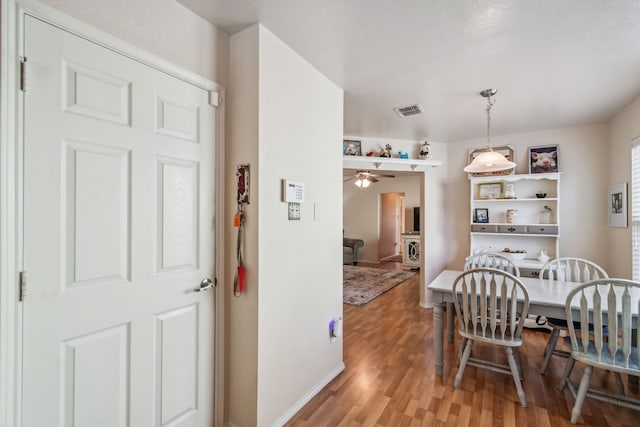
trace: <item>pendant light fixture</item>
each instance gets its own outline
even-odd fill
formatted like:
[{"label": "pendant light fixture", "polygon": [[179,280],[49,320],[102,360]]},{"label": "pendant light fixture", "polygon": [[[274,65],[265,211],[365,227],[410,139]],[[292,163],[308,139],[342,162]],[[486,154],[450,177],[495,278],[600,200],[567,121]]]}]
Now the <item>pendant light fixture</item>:
[{"label": "pendant light fixture", "polygon": [[486,108],[487,116],[487,151],[480,154],[468,165],[463,170],[469,173],[480,173],[505,171],[513,168],[517,165],[515,163],[506,159],[505,156],[500,153],[493,150],[491,144],[491,131],[490,126],[491,122],[490,113],[493,103],[490,98],[497,93],[497,89],[487,89],[480,92],[480,95],[486,98],[488,103]]}]

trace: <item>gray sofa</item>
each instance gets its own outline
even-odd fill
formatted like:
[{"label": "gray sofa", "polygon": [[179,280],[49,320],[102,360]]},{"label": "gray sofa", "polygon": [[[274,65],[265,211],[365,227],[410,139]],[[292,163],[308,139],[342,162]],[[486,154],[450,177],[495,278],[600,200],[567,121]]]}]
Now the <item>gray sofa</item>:
[{"label": "gray sofa", "polygon": [[351,238],[343,237],[343,264],[349,264],[356,265],[358,261],[358,249],[364,245],[364,241],[360,239],[355,239]]}]

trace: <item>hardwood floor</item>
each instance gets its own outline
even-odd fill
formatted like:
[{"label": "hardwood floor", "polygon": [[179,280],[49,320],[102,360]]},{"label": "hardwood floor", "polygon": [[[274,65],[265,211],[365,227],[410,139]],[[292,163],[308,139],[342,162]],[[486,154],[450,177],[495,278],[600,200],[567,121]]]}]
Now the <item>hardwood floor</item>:
[{"label": "hardwood floor", "polygon": [[[506,426],[571,426],[569,419],[574,400],[568,390],[561,392],[557,389],[566,360],[554,356],[545,375],[538,374],[548,333],[525,330],[524,344],[520,349],[524,374],[523,385],[529,407],[521,408],[511,376],[468,366],[459,389],[452,388],[457,368],[455,359],[459,341],[457,334],[453,345],[445,341],[445,370],[443,378],[435,376],[433,362],[432,325],[432,310],[418,306],[418,274],[366,305],[359,307],[344,305],[344,353],[345,371],[332,381],[288,422],[287,426]],[[640,426],[640,412],[587,398],[578,425],[601,426]],[[596,370],[590,382],[616,391],[614,374]],[[475,346],[473,353],[504,362],[504,352]],[[572,376],[574,382],[578,382],[583,368],[577,364]],[[628,395],[640,397],[637,384],[626,389]],[[398,263],[377,264],[386,268],[399,269]]]}]

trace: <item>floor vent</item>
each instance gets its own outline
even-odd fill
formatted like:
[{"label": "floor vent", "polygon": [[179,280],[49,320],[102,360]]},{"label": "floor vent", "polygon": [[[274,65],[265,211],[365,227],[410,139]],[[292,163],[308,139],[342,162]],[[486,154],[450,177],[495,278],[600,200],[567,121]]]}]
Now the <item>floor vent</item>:
[{"label": "floor vent", "polygon": [[393,109],[398,115],[402,117],[406,117],[414,115],[421,114],[425,111],[424,110],[422,106],[418,104],[414,104],[405,106],[401,107],[398,107]]}]

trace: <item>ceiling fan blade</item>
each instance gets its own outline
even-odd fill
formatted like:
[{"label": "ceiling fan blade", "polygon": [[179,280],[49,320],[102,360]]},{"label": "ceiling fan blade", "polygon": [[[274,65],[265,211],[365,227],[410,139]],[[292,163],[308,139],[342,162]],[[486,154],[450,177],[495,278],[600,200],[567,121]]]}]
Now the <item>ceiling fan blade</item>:
[{"label": "ceiling fan blade", "polygon": [[351,180],[357,177],[356,175],[351,175],[353,176],[349,176],[343,177],[343,182],[346,182]]},{"label": "ceiling fan blade", "polygon": [[395,178],[395,175],[383,174],[379,174],[376,176],[380,177]]},{"label": "ceiling fan blade", "polygon": [[379,180],[373,177],[368,177],[367,179],[372,182],[374,182],[374,183],[379,181]]}]

